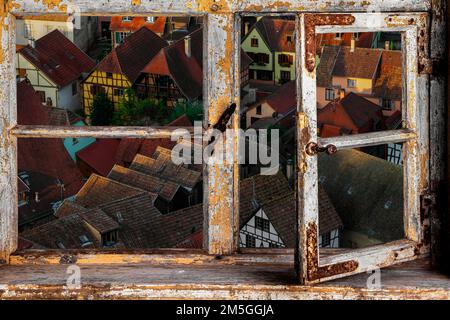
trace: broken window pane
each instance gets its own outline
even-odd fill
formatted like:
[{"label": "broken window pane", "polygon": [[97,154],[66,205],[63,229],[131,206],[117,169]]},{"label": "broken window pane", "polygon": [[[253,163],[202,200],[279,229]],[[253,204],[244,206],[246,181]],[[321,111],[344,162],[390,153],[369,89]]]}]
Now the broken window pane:
[{"label": "broken window pane", "polygon": [[240,224],[239,241],[240,247],[267,248],[294,248],[296,240],[296,222],[295,187],[296,123],[295,117],[297,108],[296,94],[295,45],[295,18],[291,16],[268,16],[260,17],[244,16],[242,21],[241,62],[241,73],[249,76],[242,83],[241,99],[240,166],[240,186],[239,205]]},{"label": "broken window pane", "polygon": [[[39,112],[46,114],[48,118],[31,123],[24,122],[19,118],[19,124],[35,124],[55,126],[164,126],[185,112],[193,119],[201,121],[203,112],[203,21],[201,17],[193,16],[172,17],[154,16],[75,17],[64,16],[46,17],[24,16],[17,18],[17,48],[18,52],[16,61],[17,79],[19,85],[18,99],[39,96],[41,105]],[[25,97],[24,84],[31,86],[35,92]]]},{"label": "broken window pane", "polygon": [[316,42],[317,58],[317,110],[318,132],[319,136],[324,138],[387,130],[402,129],[402,89],[403,85],[402,66],[402,54],[401,33],[387,32],[379,32],[373,33],[361,32],[359,33],[340,33],[338,38],[335,34],[317,34]]},{"label": "broken window pane", "polygon": [[319,187],[319,246],[334,248],[362,248],[405,238],[404,237],[403,212],[403,165],[402,144],[391,144],[357,149],[341,150],[331,156],[320,154],[318,171]]}]

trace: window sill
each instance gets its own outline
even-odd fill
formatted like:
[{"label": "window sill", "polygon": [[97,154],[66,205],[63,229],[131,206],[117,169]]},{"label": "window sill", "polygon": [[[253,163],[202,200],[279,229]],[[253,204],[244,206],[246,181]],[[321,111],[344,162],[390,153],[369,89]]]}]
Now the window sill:
[{"label": "window sill", "polygon": [[[48,258],[35,260],[27,258],[20,259],[16,257],[11,260],[13,264],[0,266],[0,299],[224,299],[450,299],[450,278],[430,269],[428,259],[422,259],[397,265],[381,270],[381,289],[367,289],[368,274],[362,274],[313,286],[302,286],[297,284],[293,266],[288,260],[293,260],[293,255],[285,253],[281,254],[283,263],[275,264],[273,254],[261,254],[258,259],[251,260],[243,258],[237,262],[237,256],[218,259],[212,257],[207,264],[204,258],[201,263],[193,264],[195,252],[188,256],[188,261],[183,261],[178,254],[177,263],[159,264],[154,260],[150,263],[133,260],[98,264],[87,258],[90,254],[85,254],[85,260],[77,260],[81,270],[81,289],[65,289],[67,274],[67,264],[55,263]],[[250,257],[258,257],[252,253]]]}]

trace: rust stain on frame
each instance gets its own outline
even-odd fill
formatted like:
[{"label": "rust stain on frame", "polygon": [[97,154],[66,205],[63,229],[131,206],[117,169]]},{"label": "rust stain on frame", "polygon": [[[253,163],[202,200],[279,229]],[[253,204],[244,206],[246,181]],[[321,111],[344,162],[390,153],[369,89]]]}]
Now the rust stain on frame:
[{"label": "rust stain on frame", "polygon": [[316,58],[316,35],[315,28],[316,26],[337,25],[352,25],[355,21],[355,17],[350,14],[306,14],[305,17],[305,46],[306,50],[305,55],[305,62],[306,68],[309,72],[313,72],[315,70]]},{"label": "rust stain on frame", "polygon": [[319,266],[318,232],[317,223],[312,222],[308,224],[306,231],[306,238],[307,244],[306,253],[307,273],[308,281],[314,282],[318,280],[335,276],[340,274],[344,274],[348,273],[353,272],[358,269],[359,263],[356,261],[352,260],[330,265],[324,266]]}]

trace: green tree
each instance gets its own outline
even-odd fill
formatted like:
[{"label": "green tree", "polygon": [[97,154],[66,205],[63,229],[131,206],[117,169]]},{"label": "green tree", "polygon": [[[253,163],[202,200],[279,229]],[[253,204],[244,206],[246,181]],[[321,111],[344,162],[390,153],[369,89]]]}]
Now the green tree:
[{"label": "green tree", "polygon": [[111,124],[113,116],[114,110],[113,104],[109,99],[106,93],[99,93],[94,96],[91,115],[90,116],[92,126],[106,126]]},{"label": "green tree", "polygon": [[174,107],[171,112],[167,119],[166,123],[169,123],[181,116],[186,115],[190,120],[193,124],[196,121],[203,121],[203,105],[201,101],[196,101],[194,102],[179,102],[175,103]]},{"label": "green tree", "polygon": [[133,89],[129,88],[125,90],[124,95],[120,100],[117,109],[114,113],[113,120],[113,124],[126,126],[131,125],[136,125],[138,121],[143,114],[142,104],[138,103],[138,99]]}]

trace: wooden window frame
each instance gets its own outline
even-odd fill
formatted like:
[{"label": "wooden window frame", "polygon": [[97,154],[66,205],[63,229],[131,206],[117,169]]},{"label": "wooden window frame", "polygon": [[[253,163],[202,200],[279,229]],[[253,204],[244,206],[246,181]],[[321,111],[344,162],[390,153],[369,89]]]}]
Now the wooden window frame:
[{"label": "wooden window frame", "polygon": [[[241,15],[250,14],[308,13],[321,12],[337,13],[348,12],[366,13],[369,2],[360,0],[346,4],[339,0],[323,1],[289,0],[281,2],[273,0],[222,1],[164,0],[141,2],[118,0],[112,3],[107,0],[91,1],[74,0],[69,4],[75,4],[82,15],[175,15],[184,14],[205,16],[204,41],[204,84],[205,125],[215,124],[222,113],[233,102],[237,104],[237,110],[232,119],[231,127],[238,130],[240,104],[239,59]],[[0,112],[1,124],[0,147],[0,168],[4,174],[0,175],[0,204],[3,209],[0,213],[0,262],[8,263],[13,259],[20,260],[21,256],[10,256],[16,250],[18,241],[17,190],[17,138],[63,138],[84,137],[107,138],[167,138],[175,128],[159,127],[130,127],[126,128],[112,127],[58,127],[17,125],[17,106],[15,73],[15,15],[34,14],[66,14],[66,1],[59,3],[29,0],[17,0],[5,4],[0,18],[2,23],[0,65]],[[238,245],[239,227],[238,223],[239,167],[236,158],[232,164],[204,166],[204,212],[205,216],[203,261],[210,261],[209,256],[234,255],[240,251]],[[438,120],[445,113],[445,95],[441,99],[445,82],[435,77],[428,88],[442,94],[430,104],[433,126],[429,137],[443,144],[445,140],[445,124]],[[432,10],[431,1],[397,0],[377,1],[380,12],[428,12]],[[437,164],[424,170],[434,184],[445,180],[445,168]],[[127,260],[131,254],[117,255],[117,259],[105,259],[105,253],[100,252],[87,258],[100,263]],[[430,160],[424,156],[425,162],[446,159],[439,143],[435,146],[430,146]],[[305,260],[298,254],[296,261],[300,282],[309,283],[308,279],[302,275]],[[436,44],[433,58],[443,59],[445,51]],[[432,27],[435,43],[443,26],[438,23]],[[165,261],[178,262],[172,257],[176,250],[168,250],[169,254],[162,254]],[[414,138],[410,132],[401,132],[401,142]],[[299,128],[307,126],[306,119],[299,113]],[[305,59],[297,58],[297,70],[301,69]],[[301,37],[297,31],[297,53],[300,49]],[[297,75],[298,85],[305,80],[305,75]],[[234,155],[238,153],[238,142],[234,141]],[[391,135],[391,142],[398,141],[399,135]],[[423,68],[429,68],[429,60],[423,60]],[[248,260],[261,261],[257,254]],[[358,144],[356,135],[351,145]],[[187,252],[179,251],[182,257]],[[44,251],[41,256],[46,260]]]}]

